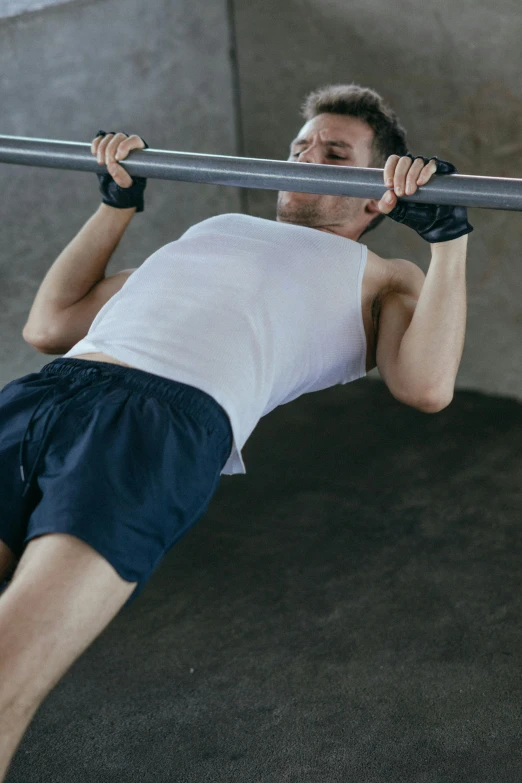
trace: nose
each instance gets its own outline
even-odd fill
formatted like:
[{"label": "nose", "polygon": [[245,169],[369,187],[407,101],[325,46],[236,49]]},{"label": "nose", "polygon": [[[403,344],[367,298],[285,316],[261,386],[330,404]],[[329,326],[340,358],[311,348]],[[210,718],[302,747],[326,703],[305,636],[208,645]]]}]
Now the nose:
[{"label": "nose", "polygon": [[297,162],[304,163],[323,163],[323,155],[322,148],[318,144],[313,144],[306,148],[301,150],[296,158]]}]

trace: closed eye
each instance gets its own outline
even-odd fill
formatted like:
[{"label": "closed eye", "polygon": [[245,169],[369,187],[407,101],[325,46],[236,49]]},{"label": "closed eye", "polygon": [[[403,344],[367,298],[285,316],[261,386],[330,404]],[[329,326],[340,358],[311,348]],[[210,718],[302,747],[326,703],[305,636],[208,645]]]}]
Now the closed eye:
[{"label": "closed eye", "polygon": [[[329,158],[341,160],[345,160],[345,158],[341,156],[338,156],[333,154],[329,154],[327,157]],[[297,157],[301,154],[298,152],[297,153],[293,153],[292,157]]]}]

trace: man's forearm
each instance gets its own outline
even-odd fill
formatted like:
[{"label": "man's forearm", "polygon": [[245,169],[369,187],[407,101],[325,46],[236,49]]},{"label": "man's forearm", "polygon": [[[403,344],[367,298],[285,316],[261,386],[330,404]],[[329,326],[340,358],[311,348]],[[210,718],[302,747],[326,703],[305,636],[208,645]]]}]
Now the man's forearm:
[{"label": "man's forearm", "polygon": [[464,348],[467,310],[466,283],[466,259],[468,234],[457,239],[432,245],[432,259],[412,320],[402,339],[399,354],[406,365],[412,365],[412,374],[423,387],[423,393],[429,398],[452,400],[455,382]]},{"label": "man's forearm", "polygon": [[107,265],[119,243],[137,208],[117,209],[102,203],[96,213],[92,216],[58,257],[46,275],[36,295],[24,330],[37,334],[48,328],[54,315],[83,298],[91,288],[104,278]]}]

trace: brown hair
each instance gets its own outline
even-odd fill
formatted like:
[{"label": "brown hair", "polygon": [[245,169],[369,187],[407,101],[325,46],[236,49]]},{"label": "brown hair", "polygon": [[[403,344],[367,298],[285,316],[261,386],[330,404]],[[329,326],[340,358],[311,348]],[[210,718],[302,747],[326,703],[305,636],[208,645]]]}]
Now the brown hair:
[{"label": "brown hair", "polygon": [[[353,116],[362,120],[374,130],[370,167],[383,168],[388,157],[394,153],[401,156],[407,153],[406,134],[396,115],[379,94],[371,89],[352,83],[344,84],[328,85],[315,90],[307,95],[301,107],[301,116],[307,121],[322,113],[330,113]],[[385,219],[385,215],[379,214],[368,226],[359,238],[376,227]]]}]

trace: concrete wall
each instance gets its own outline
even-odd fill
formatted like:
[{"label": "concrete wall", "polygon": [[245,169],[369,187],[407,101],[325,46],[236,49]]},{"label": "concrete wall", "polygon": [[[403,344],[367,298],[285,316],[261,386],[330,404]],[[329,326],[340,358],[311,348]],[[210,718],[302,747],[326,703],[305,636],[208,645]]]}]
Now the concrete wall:
[{"label": "concrete wall", "polygon": [[[306,92],[322,84],[353,81],[376,89],[395,109],[408,132],[411,151],[452,161],[463,174],[522,177],[520,129],[522,125],[520,11],[516,0],[505,0],[493,7],[484,0],[428,3],[406,0],[390,4],[380,0],[284,0],[197,0],[148,0],[80,0],[0,22],[0,86],[2,105],[1,134],[90,141],[100,127],[140,133],[153,147],[285,160],[289,141],[302,123],[297,111]],[[39,284],[56,256],[95,210],[100,200],[95,175],[0,165],[2,189],[0,248],[2,291],[0,384],[49,362],[24,343],[20,334]],[[470,208],[469,219],[476,228],[469,241],[467,341],[456,387],[522,398],[520,263],[522,214]],[[180,235],[189,225],[211,215],[248,208],[252,215],[275,218],[276,192],[251,190],[246,193],[223,187],[148,181],[145,212],[135,218],[109,266],[109,273],[141,263],[156,248]],[[428,271],[430,247],[411,230],[388,221],[362,240],[381,256],[410,258]],[[243,137],[236,138],[234,71],[230,60],[231,21],[236,17]]]},{"label": "concrete wall", "polygon": [[53,5],[58,5],[73,1],[74,0],[2,0],[0,7],[0,18],[12,17],[26,13],[26,12],[40,10]]},{"label": "concrete wall", "polygon": [[[0,122],[1,134],[90,142],[99,128],[140,134],[151,147],[236,155],[235,129],[227,15],[222,0],[204,0],[204,8],[187,0],[148,0],[146,7],[141,0],[82,0],[0,21],[0,92],[2,111]],[[0,164],[0,237],[1,313],[0,384],[40,368],[54,358],[38,353],[23,341],[22,330],[38,288],[52,262],[97,208],[101,199],[95,174]],[[135,217],[107,268],[109,274],[138,265],[157,248],[179,237],[190,225],[214,214],[239,211],[239,191],[231,188],[150,180],[147,185],[145,211]]]}]

